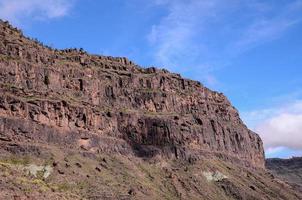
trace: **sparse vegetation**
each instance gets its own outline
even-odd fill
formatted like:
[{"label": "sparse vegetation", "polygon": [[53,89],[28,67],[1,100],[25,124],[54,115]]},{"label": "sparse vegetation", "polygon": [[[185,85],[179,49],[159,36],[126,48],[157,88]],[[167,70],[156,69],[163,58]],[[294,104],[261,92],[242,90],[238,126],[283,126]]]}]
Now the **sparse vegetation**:
[{"label": "sparse vegetation", "polygon": [[28,156],[22,156],[12,155],[6,158],[1,159],[1,162],[4,163],[15,165],[27,165],[31,162],[31,158]]},{"label": "sparse vegetation", "polygon": [[124,58],[88,55],[83,49],[50,50],[37,40],[25,38],[0,20],[0,31],[5,30],[0,46],[6,55],[0,55],[0,86],[2,92],[0,98],[0,199],[91,199],[193,199],[215,200],[220,199],[255,199],[259,197],[267,199],[284,199],[297,200],[302,198],[292,187],[274,178],[263,169],[264,157],[261,139],[247,128],[240,119],[238,113],[224,96],[203,87],[198,83],[183,79],[178,75],[154,68],[143,69]]},{"label": "sparse vegetation", "polygon": [[[248,194],[251,192],[246,186],[253,185],[254,190],[258,191],[262,190],[266,192],[280,192],[280,188],[285,186],[278,182],[267,179],[265,172],[252,172],[247,168],[243,168],[240,165],[232,164],[217,160],[202,160],[190,165],[186,161],[172,160],[161,160],[149,162],[138,158],[119,155],[105,154],[100,154],[94,159],[82,155],[75,151],[68,153],[56,148],[48,150],[52,152],[50,157],[46,159],[45,158],[26,156],[27,157],[11,156],[2,158],[0,164],[0,176],[2,180],[7,180],[14,187],[18,186],[25,194],[45,194],[58,196],[68,199],[83,199],[93,197],[112,196],[118,198],[118,195],[127,196],[129,191],[135,191],[135,196],[140,199],[148,197],[152,199],[179,199],[181,195],[185,199],[199,199],[203,197],[206,199],[228,199],[227,194],[221,188],[221,184],[226,184],[230,181],[230,187]],[[56,161],[56,169],[65,169],[64,175],[54,172],[50,178],[44,179],[42,172],[38,173],[37,177],[30,176],[15,165],[28,165],[34,162],[39,163],[48,163]],[[208,182],[206,178],[203,174],[204,171],[211,173],[218,171],[225,175],[228,181]],[[291,194],[286,194],[281,192],[284,197],[291,199]],[[100,167],[101,171],[95,171],[96,166]],[[75,163],[80,163],[82,167],[77,167]],[[203,196],[208,193],[212,196]],[[250,174],[248,177],[243,174]]]}]

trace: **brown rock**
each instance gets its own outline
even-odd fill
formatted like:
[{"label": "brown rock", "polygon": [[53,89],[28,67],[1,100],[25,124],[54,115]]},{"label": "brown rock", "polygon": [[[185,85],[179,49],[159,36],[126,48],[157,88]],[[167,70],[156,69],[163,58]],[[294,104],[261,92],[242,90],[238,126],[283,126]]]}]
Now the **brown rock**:
[{"label": "brown rock", "polygon": [[[241,120],[237,111],[223,94],[212,91],[195,81],[184,79],[178,75],[154,68],[141,68],[124,58],[117,58],[101,56],[91,56],[83,51],[55,51],[20,36],[18,31],[13,34],[7,34],[8,29],[3,28],[8,26],[1,22],[0,27],[1,32],[0,49],[1,54],[0,71],[0,110],[1,116],[0,125],[8,129],[7,133],[16,137],[29,137],[41,142],[62,144],[67,142],[70,146],[76,146],[77,135],[67,136],[75,131],[93,133],[98,133],[89,144],[89,148],[96,148],[108,151],[133,153],[138,156],[149,157],[160,155],[170,158],[174,157],[191,161],[203,157],[214,156],[227,160],[236,160],[251,166],[264,167],[264,158],[262,142],[258,135],[247,129]],[[113,146],[99,141],[103,137],[116,138],[119,145]],[[10,123],[16,123],[5,120],[13,116],[22,119],[12,127]],[[28,124],[28,133],[19,133],[19,128],[24,128],[24,124]],[[64,137],[60,134],[55,134],[55,128],[65,133]],[[32,126],[36,127],[37,131],[30,130]],[[87,145],[81,145],[87,150]],[[125,145],[120,139],[124,139]],[[11,109],[7,110],[8,105]]]},{"label": "brown rock", "polygon": [[[155,68],[142,68],[125,58],[89,55],[83,50],[72,49],[58,50],[44,46],[39,42],[24,37],[21,31],[0,20],[0,186],[0,199],[163,199],[290,199],[295,200],[301,199],[299,172],[299,160],[282,162],[268,161],[267,165],[273,172],[268,172],[264,167],[264,153],[261,139],[244,125],[237,111],[223,94],[209,90],[198,82],[186,79],[177,74]],[[52,159],[55,173],[45,183],[27,178],[22,170],[18,171],[19,167],[10,167],[16,163],[48,163]],[[281,174],[290,184],[278,179]],[[8,158],[12,158],[12,162],[6,163]],[[32,159],[19,159],[28,156]]]}]

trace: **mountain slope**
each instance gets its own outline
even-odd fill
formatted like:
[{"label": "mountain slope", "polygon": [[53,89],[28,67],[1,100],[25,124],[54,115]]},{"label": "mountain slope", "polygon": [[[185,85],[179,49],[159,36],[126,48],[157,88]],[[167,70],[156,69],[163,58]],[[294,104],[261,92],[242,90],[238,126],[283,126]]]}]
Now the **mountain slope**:
[{"label": "mountain slope", "polygon": [[293,157],[295,158],[287,159],[279,159],[275,158],[266,160],[266,165],[267,169],[271,171],[274,175],[279,177],[285,181],[289,183],[301,191],[302,191],[302,158],[300,157]]},{"label": "mountain slope", "polygon": [[0,21],[0,134],[1,168],[0,197],[38,199],[42,198],[93,199],[195,199],[300,199],[301,195],[294,191],[289,185],[274,179],[264,170],[264,157],[262,141],[259,136],[248,129],[241,120],[237,111],[223,94],[212,91],[195,81],[184,79],[180,75],[153,68],[144,69],[125,58],[118,58],[90,55],[82,50],[73,49],[61,50],[52,49],[26,37],[18,30],[12,27],[7,23]]}]

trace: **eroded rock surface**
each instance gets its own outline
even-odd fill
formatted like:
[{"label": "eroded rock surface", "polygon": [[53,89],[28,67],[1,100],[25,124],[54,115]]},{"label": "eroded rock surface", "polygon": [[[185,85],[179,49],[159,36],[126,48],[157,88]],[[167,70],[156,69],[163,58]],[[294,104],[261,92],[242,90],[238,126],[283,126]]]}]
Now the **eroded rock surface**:
[{"label": "eroded rock surface", "polygon": [[0,26],[0,137],[2,148],[12,151],[22,151],[14,143],[35,141],[41,143],[49,143],[81,148],[94,152],[103,151],[131,154],[142,157],[153,157],[159,155],[164,157],[184,159],[193,161],[205,156],[214,156],[226,160],[238,161],[254,167],[264,167],[264,161],[262,141],[257,134],[249,130],[242,122],[237,111],[223,94],[209,90],[198,82],[182,78],[180,75],[156,68],[142,68],[125,58],[118,58],[90,55],[83,51],[74,49],[56,50],[44,46],[37,42],[24,37],[20,31],[1,21]]},{"label": "eroded rock surface", "polygon": [[209,90],[198,82],[186,79],[177,74],[171,73],[166,70],[153,68],[142,68],[125,58],[119,58],[91,55],[80,49],[54,50],[34,40],[24,37],[20,31],[0,20],[0,199],[124,199],[203,199],[207,200],[228,199],[282,199],[301,200],[302,195],[296,187],[275,177],[264,168],[264,156],[262,142],[258,135],[249,130],[242,122],[237,111],[223,94]]}]

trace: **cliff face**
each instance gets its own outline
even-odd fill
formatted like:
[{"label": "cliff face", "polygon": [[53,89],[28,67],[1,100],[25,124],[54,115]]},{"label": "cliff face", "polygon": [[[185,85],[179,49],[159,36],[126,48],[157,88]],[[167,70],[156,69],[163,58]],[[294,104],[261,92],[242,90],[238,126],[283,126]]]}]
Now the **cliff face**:
[{"label": "cliff face", "polygon": [[228,199],[256,200],[261,199],[282,199],[301,200],[302,195],[296,188],[277,179],[264,168],[264,156],[262,142],[258,135],[250,131],[241,121],[237,111],[223,94],[209,90],[198,82],[185,79],[176,74],[153,68],[141,68],[125,58],[118,58],[90,55],[82,50],[71,49],[59,51],[44,46],[38,42],[24,37],[21,32],[0,20],[0,199],[20,199],[24,200],[45,199],[151,199],[203,199],[207,200]]},{"label": "cliff face", "polygon": [[83,51],[71,49],[59,51],[43,46],[37,42],[24,37],[21,32],[13,28],[6,23],[0,21],[0,141],[3,148],[13,151],[21,151],[24,147],[17,142],[34,142],[57,144],[72,148],[82,148],[92,152],[97,152],[101,151],[135,155],[141,157],[159,157],[176,158],[194,161],[204,157],[214,156],[225,160],[236,161],[255,167],[264,167],[264,158],[262,142],[258,135],[249,130],[240,119],[237,111],[223,94],[209,90],[198,82],[182,78],[180,75],[154,68],[141,68],[125,58],[118,58],[90,55]]}]

